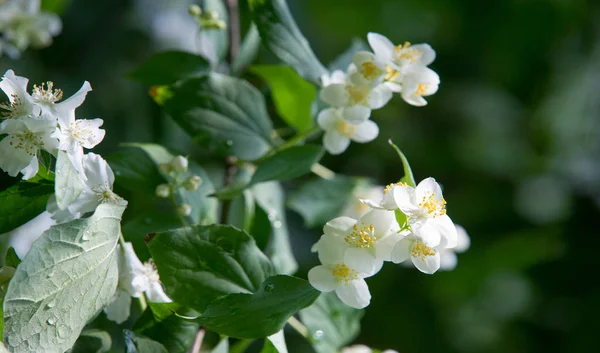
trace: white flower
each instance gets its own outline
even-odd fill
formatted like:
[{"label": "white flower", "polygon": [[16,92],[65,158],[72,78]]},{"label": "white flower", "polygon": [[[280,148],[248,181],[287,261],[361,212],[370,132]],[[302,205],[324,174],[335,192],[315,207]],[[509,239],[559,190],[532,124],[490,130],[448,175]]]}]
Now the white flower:
[{"label": "white flower", "polygon": [[367,37],[369,43],[377,58],[402,74],[404,74],[413,66],[427,66],[435,60],[436,52],[427,44],[421,44],[411,45],[408,41],[401,45],[395,45],[386,37],[380,34],[370,32]]},{"label": "white flower", "polygon": [[410,70],[402,79],[402,88],[401,95],[404,100],[408,103],[415,106],[423,106],[427,104],[427,101],[422,97],[431,95],[437,92],[440,82],[439,75],[432,70],[426,67],[417,67]]},{"label": "white flower", "polygon": [[0,81],[0,89],[2,89],[9,99],[9,103],[0,103],[0,116],[4,119],[12,119],[28,117],[36,117],[40,115],[41,110],[38,106],[34,104],[33,99],[27,91],[28,79],[20,76],[16,76],[13,70],[7,70]]},{"label": "white flower", "polygon": [[369,305],[371,297],[367,284],[363,278],[368,277],[368,273],[363,272],[358,268],[354,268],[342,262],[334,264],[326,264],[314,267],[308,272],[308,278],[311,285],[318,290],[322,292],[328,292],[335,291],[340,300],[349,306],[360,309]]},{"label": "white flower", "polygon": [[376,85],[382,82],[385,74],[386,74],[386,64],[372,53],[364,51],[356,53],[353,57],[353,64],[349,70],[349,76],[352,83],[359,86]]},{"label": "white flower", "polygon": [[427,246],[413,234],[409,234],[398,242],[393,249],[391,253],[391,260],[395,263],[402,263],[410,258],[415,267],[425,274],[434,274],[440,267],[440,251],[436,248]]},{"label": "white flower", "polygon": [[55,122],[45,116],[38,118],[10,119],[5,121],[0,124],[0,134],[9,134],[0,143],[0,169],[6,171],[9,175],[15,177],[20,171],[23,175],[23,179],[29,179],[37,174],[39,166],[37,156],[39,150],[45,150],[55,155],[58,145],[58,141],[51,136],[56,128]]},{"label": "white flower", "polygon": [[340,216],[346,216],[352,218],[358,218],[365,214],[371,208],[360,200],[364,199],[373,200],[379,202],[384,190],[384,186],[374,185],[360,184],[356,187],[355,187],[344,208],[340,213]]},{"label": "white flower", "polygon": [[103,123],[103,119],[79,119],[75,120],[73,115],[73,120],[67,124],[63,119],[59,119],[59,122],[64,121],[59,130],[59,140],[60,142],[59,149],[66,152],[75,170],[79,172],[82,177],[84,177],[83,168],[83,157],[84,155],[83,148],[90,149],[94,147],[102,141],[105,135],[105,130],[99,128]]},{"label": "white flower", "polygon": [[185,157],[180,155],[174,157],[171,162],[172,168],[176,173],[182,173],[188,170],[188,159]]},{"label": "white flower", "polygon": [[39,105],[42,111],[54,116],[57,120],[61,128],[68,129],[72,122],[75,121],[75,109],[81,105],[84,101],[88,92],[92,90],[89,82],[85,81],[82,86],[77,92],[67,99],[59,103],[63,96],[62,90],[54,88],[53,82],[49,81],[44,85],[43,82],[40,86],[34,85],[33,91],[31,96],[34,102]]},{"label": "white flower", "polygon": [[387,104],[392,97],[392,92],[385,84],[381,84],[373,86],[362,86],[354,84],[350,82],[340,83],[331,84],[321,90],[320,97],[324,102],[335,107],[344,107],[344,117],[349,121],[366,119],[370,117],[371,110],[381,108]]},{"label": "white flower", "polygon": [[457,233],[457,243],[456,247],[444,249],[440,250],[440,269],[448,271],[452,270],[456,267],[458,259],[456,254],[465,252],[470,246],[470,239],[466,231],[463,227],[459,225],[455,225]]},{"label": "white flower", "polygon": [[374,209],[369,211],[357,220],[347,217],[338,217],[328,222],[324,227],[324,233],[318,242],[311,249],[318,252],[319,260],[323,263],[335,263],[341,260],[347,263],[361,262],[360,267],[365,269],[368,263],[373,267],[368,273],[373,274],[377,273],[385,261],[391,261],[391,252],[394,246],[402,237],[397,233],[398,228],[394,213],[391,211]]},{"label": "white flower", "polygon": [[152,262],[142,263],[136,255],[131,243],[127,242],[123,249],[119,244],[117,249],[118,255],[119,277],[118,286],[112,301],[104,310],[107,315],[107,318],[119,324],[125,321],[129,317],[130,311],[131,297],[140,298],[144,293],[149,302],[168,303],[172,300],[165,294],[159,279],[159,276]]},{"label": "white flower", "polygon": [[[342,353],[372,353],[373,351],[374,350],[369,347],[364,345],[352,345],[354,346],[344,347],[341,352]],[[398,353],[397,351],[393,350],[386,350],[381,353]]]},{"label": "white flower", "polygon": [[332,154],[339,154],[345,151],[348,147],[351,140],[360,143],[365,143],[373,140],[378,136],[379,130],[377,124],[369,120],[365,117],[361,120],[357,118],[353,121],[348,121],[345,117],[345,111],[349,108],[328,108],[319,113],[318,120],[318,124],[325,132],[323,139],[323,144],[326,150]]},{"label": "white flower", "polygon": [[326,87],[332,84],[342,84],[346,82],[347,77],[346,73],[340,70],[334,70],[330,75],[324,74],[321,77],[321,81],[322,87]]}]

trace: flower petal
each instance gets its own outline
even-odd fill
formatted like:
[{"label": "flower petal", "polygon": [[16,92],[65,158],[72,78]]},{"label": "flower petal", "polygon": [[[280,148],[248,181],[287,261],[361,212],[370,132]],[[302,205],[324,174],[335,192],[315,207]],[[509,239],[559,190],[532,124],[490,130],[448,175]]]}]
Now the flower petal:
[{"label": "flower petal", "polygon": [[387,85],[383,84],[379,84],[379,85],[375,87],[369,92],[368,99],[368,104],[371,109],[378,109],[384,106],[391,100],[393,93]]},{"label": "flower petal", "polygon": [[455,248],[458,243],[458,237],[456,228],[450,217],[446,215],[438,216],[431,218],[429,222],[435,227],[436,227],[441,236],[445,239],[445,248]]},{"label": "flower petal", "polygon": [[393,55],[394,45],[388,38],[378,33],[370,32],[367,36],[368,42],[377,57],[381,60],[387,63],[387,62],[391,61]]},{"label": "flower petal", "polygon": [[423,180],[419,183],[415,189],[415,197],[417,201],[421,200],[428,197],[433,194],[436,200],[441,200],[443,196],[441,188],[434,178],[429,177]]},{"label": "flower petal", "polygon": [[327,131],[324,135],[323,139],[323,143],[324,147],[330,154],[335,155],[343,153],[348,147],[350,143],[350,139],[346,136],[342,135],[336,131]]},{"label": "flower petal", "polygon": [[371,225],[374,227],[374,234],[379,240],[388,234],[392,225],[395,221],[395,216],[393,211],[373,209],[364,214],[357,222],[359,225],[363,223],[368,226]]},{"label": "flower petal", "polygon": [[319,113],[317,120],[318,124],[323,130],[328,131],[335,131],[337,127],[339,119],[341,119],[340,113],[338,109],[334,108],[330,108],[324,110]]},{"label": "flower petal", "polygon": [[436,53],[432,47],[428,44],[424,43],[420,44],[411,45],[411,49],[415,49],[421,52],[420,62],[421,64],[426,66],[431,64],[435,59],[436,55]]},{"label": "flower petal", "polygon": [[436,227],[431,224],[431,222],[426,222],[419,227],[414,227],[413,231],[415,236],[428,247],[435,247],[439,245],[441,241],[441,235]]},{"label": "flower petal", "polygon": [[360,124],[366,121],[370,117],[371,113],[371,109],[365,106],[360,105],[356,105],[351,107],[347,107],[343,109],[343,118],[348,122],[354,124]]},{"label": "flower petal", "polygon": [[162,286],[160,282],[150,282],[149,286],[145,293],[147,298],[149,302],[160,303],[169,303],[173,301],[166,295]]},{"label": "flower petal", "polygon": [[400,241],[404,239],[403,235],[393,232],[380,239],[376,241],[375,246],[375,251],[377,259],[384,261],[392,261],[392,253],[395,247]]},{"label": "flower petal", "polygon": [[414,238],[411,236],[407,236],[396,243],[396,244],[392,250],[391,254],[390,259],[393,263],[400,263],[405,261],[410,258],[411,254],[411,247],[414,242]]},{"label": "flower petal", "polygon": [[322,292],[329,292],[334,290],[338,287],[338,283],[331,269],[329,269],[324,266],[316,266],[311,269],[308,273],[308,279],[311,285],[316,289]]},{"label": "flower petal", "polygon": [[356,279],[358,280],[351,281],[346,285],[339,286],[336,290],[336,294],[340,299],[343,302],[347,305],[359,309],[361,309],[369,305],[371,297],[368,287],[364,279]]},{"label": "flower petal", "polygon": [[378,272],[381,268],[383,264],[383,260],[377,259],[373,251],[369,249],[350,247],[345,250],[343,262],[349,267],[357,271],[360,277],[366,278],[372,276]]},{"label": "flower petal", "polygon": [[128,293],[122,290],[117,289],[111,303],[103,310],[106,314],[108,319],[117,323],[120,324],[124,322],[129,318],[130,314],[131,297]]},{"label": "flower petal", "polygon": [[343,237],[339,237],[330,235],[322,235],[318,242],[317,241],[316,247],[318,254],[319,260],[322,264],[326,265],[330,264],[332,265],[342,263],[344,258],[344,254],[349,245],[345,242]]},{"label": "flower petal", "polygon": [[432,274],[436,272],[440,267],[440,252],[435,250],[435,254],[430,256],[423,256],[419,257],[411,256],[412,261],[416,268],[422,272],[428,274]]},{"label": "flower petal", "polygon": [[352,140],[359,143],[365,143],[369,142],[373,140],[377,137],[379,133],[379,129],[376,123],[370,120],[368,120],[357,126],[354,133],[351,137]]},{"label": "flower petal", "polygon": [[449,271],[455,269],[455,268],[457,264],[457,256],[455,252],[450,249],[448,250],[441,250],[440,253],[440,269],[443,270]]},{"label": "flower petal", "polygon": [[320,98],[326,103],[336,107],[342,107],[348,105],[348,98],[346,93],[345,84],[331,84],[322,89],[320,94]]},{"label": "flower petal", "polygon": [[469,249],[470,245],[470,237],[469,237],[467,232],[466,231],[462,226],[455,224],[457,235],[457,246],[453,249],[455,253],[460,253],[464,252]]},{"label": "flower petal", "polygon": [[354,219],[349,217],[338,217],[326,223],[323,229],[324,234],[344,237],[350,232],[351,228],[358,222]]}]

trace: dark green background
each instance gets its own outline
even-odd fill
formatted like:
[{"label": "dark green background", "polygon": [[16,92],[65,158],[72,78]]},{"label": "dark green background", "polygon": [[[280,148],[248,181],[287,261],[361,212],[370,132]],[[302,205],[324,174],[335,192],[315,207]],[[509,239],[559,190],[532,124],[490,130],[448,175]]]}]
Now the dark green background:
[{"label": "dark green background", "polygon": [[[375,277],[368,280],[374,298],[363,320],[363,329],[358,341],[379,348],[393,348],[403,353],[448,352],[585,352],[594,350],[600,312],[600,286],[596,280],[597,250],[600,246],[598,206],[600,199],[600,2],[577,0],[436,1],[428,0],[296,0],[289,3],[298,24],[323,63],[329,63],[357,38],[365,39],[368,31],[380,32],[396,42],[427,42],[437,50],[437,59],[431,66],[441,77],[440,89],[425,108],[410,107],[398,97],[372,117],[382,129],[378,140],[366,145],[353,144],[344,155],[324,158],[323,164],[343,174],[372,177],[380,185],[396,180],[402,173],[397,156],[386,142],[389,137],[407,154],[417,179],[433,176],[444,186],[449,215],[468,230],[472,240],[471,250],[460,256],[456,271],[430,276],[390,263]],[[47,50],[28,50],[18,62],[0,58],[0,72],[11,68],[34,83],[51,79],[70,96],[87,79],[94,89],[77,113],[79,117],[103,117],[108,135],[96,151],[103,154],[115,151],[119,142],[159,142],[176,149],[191,151],[200,164],[209,165],[205,152],[189,143],[146,94],[147,88],[123,76],[159,48],[143,24],[141,12],[158,13],[164,9],[149,4],[163,3],[187,12],[186,2],[170,1],[71,1],[62,14],[64,31]],[[318,260],[308,249],[320,232],[304,230],[299,215],[289,213],[296,252],[304,273]],[[270,54],[261,52],[260,63],[275,62]],[[7,185],[15,181],[2,174],[0,182]],[[194,36],[193,32],[182,31],[181,36]]]}]

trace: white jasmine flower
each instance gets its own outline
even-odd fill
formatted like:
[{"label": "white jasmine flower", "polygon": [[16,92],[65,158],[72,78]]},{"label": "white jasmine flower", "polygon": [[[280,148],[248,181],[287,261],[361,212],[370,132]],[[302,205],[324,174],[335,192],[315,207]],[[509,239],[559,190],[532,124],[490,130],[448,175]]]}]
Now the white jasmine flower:
[{"label": "white jasmine flower", "polygon": [[349,82],[341,84],[331,84],[321,90],[320,97],[324,102],[333,106],[346,108],[344,114],[345,119],[350,121],[367,119],[373,109],[378,109],[386,105],[392,97],[392,91],[386,85],[382,84],[374,86],[361,86]]},{"label": "white jasmine flower", "polygon": [[427,104],[427,101],[422,97],[431,95],[437,92],[440,82],[439,75],[429,68],[423,67],[417,67],[410,70],[409,73],[404,76],[402,80],[402,88],[401,95],[404,100],[408,103],[415,106],[423,106]]},{"label": "white jasmine flower", "polygon": [[[363,345],[352,345],[354,346],[344,347],[341,352],[342,353],[373,353],[373,349],[367,346]],[[386,350],[381,353],[398,353],[397,351],[393,350]]]},{"label": "white jasmine flower", "polygon": [[372,209],[357,220],[347,217],[341,217],[334,219],[326,224],[323,229],[324,233],[318,242],[311,249],[318,252],[319,260],[323,263],[336,263],[342,259],[347,263],[354,263],[354,261],[361,261],[360,267],[365,268],[366,263],[372,264],[372,269],[368,273],[373,274],[378,272],[385,261],[391,261],[391,250],[402,237],[397,233],[398,228],[394,213],[390,211]]},{"label": "white jasmine flower", "polygon": [[365,117],[361,120],[357,118],[353,121],[348,121],[345,117],[344,111],[348,108],[330,108],[322,111],[318,117],[318,124],[325,132],[323,139],[323,144],[326,150],[332,154],[339,154],[345,151],[348,147],[351,140],[360,143],[370,142],[378,136],[379,130],[377,124],[369,120]]},{"label": "white jasmine flower", "polygon": [[99,128],[103,123],[103,119],[74,119],[74,115],[71,115],[72,119],[68,124],[65,119],[59,119],[59,123],[62,122],[59,132],[59,140],[60,142],[59,149],[66,152],[75,170],[77,170],[84,179],[85,177],[83,170],[83,161],[84,153],[83,148],[90,149],[94,147],[102,141],[105,135],[105,130]]},{"label": "white jasmine flower", "polygon": [[89,82],[85,81],[82,86],[77,92],[67,99],[59,103],[58,102],[63,98],[63,94],[62,90],[54,88],[53,82],[49,81],[44,85],[43,82],[40,86],[34,85],[32,96],[33,101],[41,107],[42,111],[47,113],[55,117],[60,125],[61,129],[68,129],[72,122],[75,121],[75,109],[81,105],[84,101],[88,92],[92,90]]},{"label": "white jasmine flower", "polygon": [[321,81],[322,87],[326,87],[332,84],[344,84],[346,81],[347,77],[346,73],[340,70],[334,70],[330,75],[324,74],[321,77]]},{"label": "white jasmine flower", "polygon": [[20,76],[16,76],[13,70],[7,70],[0,81],[0,88],[7,96],[10,102],[6,103],[0,103],[0,117],[3,119],[12,119],[28,117],[36,117],[40,115],[41,110],[38,106],[34,104],[33,99],[27,91],[28,79]]},{"label": "white jasmine flower", "polygon": [[37,174],[39,167],[37,155],[39,150],[45,150],[55,155],[56,153],[59,141],[51,136],[56,128],[55,122],[51,119],[43,116],[39,118],[11,119],[7,120],[0,124],[0,134],[9,134],[0,143],[0,169],[4,170],[11,176],[16,176],[19,172],[23,174],[23,179],[28,180]]},{"label": "white jasmine flower", "polygon": [[370,32],[367,37],[369,43],[377,58],[402,74],[404,74],[413,66],[427,66],[435,60],[436,52],[427,44],[421,44],[411,45],[408,41],[401,45],[395,45],[386,37],[380,34]]},{"label": "white jasmine flower", "polygon": [[346,216],[352,218],[358,218],[365,214],[371,208],[360,200],[364,200],[362,199],[372,200],[379,204],[385,187],[378,185],[359,184],[353,191],[351,196],[341,212],[339,216]]},{"label": "white jasmine flower", "polygon": [[415,267],[425,274],[434,274],[440,267],[440,250],[426,245],[413,234],[409,234],[398,242],[393,249],[391,253],[391,260],[395,263],[402,263],[410,258]]},{"label": "white jasmine flower", "polygon": [[456,254],[465,252],[470,246],[470,239],[466,231],[463,227],[459,225],[455,225],[457,233],[457,244],[454,248],[440,249],[440,269],[448,271],[452,270],[456,267],[458,260]]},{"label": "white jasmine flower", "polygon": [[129,317],[130,311],[131,297],[138,298],[145,294],[149,302],[166,303],[171,302],[171,299],[165,294],[159,279],[159,276],[154,265],[151,261],[143,264],[136,255],[131,243],[127,242],[124,247],[118,246],[117,250],[118,254],[119,280],[116,292],[111,303],[104,309],[108,319],[114,321],[119,324],[125,321]]},{"label": "white jasmine flower", "polygon": [[369,305],[371,297],[369,290],[364,278],[369,276],[368,272],[364,272],[359,268],[352,267],[342,262],[338,263],[330,263],[317,266],[311,269],[308,274],[308,278],[311,285],[316,289],[322,292],[328,292],[335,291],[340,300],[349,306],[359,309],[363,308]]},{"label": "white jasmine flower", "polygon": [[18,256],[22,259],[24,258],[31,248],[32,244],[48,229],[55,224],[48,212],[45,211],[40,214],[26,223],[0,236],[8,237],[8,245],[13,247]]},{"label": "white jasmine flower", "polygon": [[353,64],[349,72],[349,77],[353,84],[361,86],[373,85],[377,85],[382,82],[386,73],[386,64],[372,53],[364,51],[356,53],[353,58]]}]

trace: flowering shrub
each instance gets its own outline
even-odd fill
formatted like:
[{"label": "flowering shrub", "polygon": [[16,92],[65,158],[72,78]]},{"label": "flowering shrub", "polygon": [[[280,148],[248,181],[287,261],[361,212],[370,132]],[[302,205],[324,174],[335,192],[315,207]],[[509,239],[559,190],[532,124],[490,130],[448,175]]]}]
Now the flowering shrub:
[{"label": "flowering shrub", "polygon": [[[396,93],[414,107],[428,104],[424,98],[435,93],[441,80],[430,67],[436,52],[427,44],[394,44],[381,34],[367,34],[371,51],[356,51],[345,71],[324,69],[297,28],[283,0],[250,0],[253,23],[240,47],[236,2],[209,1],[211,11],[194,5],[189,10],[213,51],[211,57],[173,51],[157,53],[129,75],[148,86],[151,98],[212,155],[226,161],[222,179],[206,171],[201,161],[175,153],[157,144],[127,144],[123,152],[103,157],[90,151],[104,139],[103,119],[80,119],[75,112],[92,89],[88,81],[69,98],[51,81],[28,88],[28,79],[7,69],[0,84],[8,100],[0,105],[2,117],[0,128],[0,169],[22,181],[0,193],[0,201],[9,212],[0,219],[1,233],[19,227],[44,211],[50,214],[53,224],[49,229],[36,229],[38,238],[26,254],[9,251],[2,272],[5,289],[3,342],[10,352],[81,352],[82,340],[91,334],[86,325],[105,318],[134,331],[124,331],[126,352],[199,352],[206,331],[218,332],[222,339],[212,352],[227,352],[231,336],[232,351],[242,352],[251,340],[265,338],[263,352],[287,352],[283,329],[286,323],[308,338],[318,352],[375,352],[367,346],[346,346],[356,337],[362,310],[372,299],[365,278],[376,275],[386,262],[409,262],[426,275],[456,267],[456,253],[468,249],[467,233],[450,219],[440,185],[431,177],[417,184],[405,155],[390,141],[390,153],[398,153],[404,173],[385,187],[358,185],[318,164],[325,150],[334,155],[343,153],[352,141],[365,144],[380,135],[373,111],[384,107]],[[308,280],[292,276],[298,269],[290,244],[284,210],[285,200],[291,208],[299,211],[308,225],[323,226],[323,235],[313,247],[321,264],[308,271]],[[277,113],[296,133],[290,137],[281,136],[274,128],[261,91],[239,76],[249,70],[269,84]],[[22,14],[15,12],[11,20],[0,17],[0,28],[6,40],[30,38],[15,23]],[[251,66],[259,42],[273,52],[286,66]],[[121,226],[124,212],[131,206],[142,210],[145,225],[133,220]],[[281,180],[302,184],[294,194],[287,198]],[[323,179],[304,183],[299,178],[313,172]],[[12,1],[0,6],[20,9],[26,2]],[[47,28],[42,41],[47,44],[56,31]],[[147,244],[132,236],[141,227]],[[307,142],[323,132],[322,145]],[[19,39],[15,46],[23,51],[28,41]],[[123,189],[130,202],[114,192]],[[103,341],[97,351],[108,351]],[[320,198],[323,210],[312,201]]]}]

